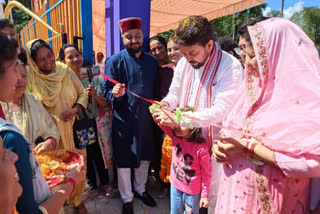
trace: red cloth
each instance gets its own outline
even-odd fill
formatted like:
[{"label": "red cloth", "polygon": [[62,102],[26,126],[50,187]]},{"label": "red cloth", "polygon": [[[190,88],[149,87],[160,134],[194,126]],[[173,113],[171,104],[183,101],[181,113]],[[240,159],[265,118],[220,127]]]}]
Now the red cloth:
[{"label": "red cloth", "polygon": [[136,17],[129,17],[131,18],[126,18],[119,21],[120,29],[122,33],[129,30],[134,29],[142,29],[142,22],[140,18]]},{"label": "red cloth", "polygon": [[2,111],[2,106],[0,104],[0,117],[5,120],[5,116],[3,110]]}]

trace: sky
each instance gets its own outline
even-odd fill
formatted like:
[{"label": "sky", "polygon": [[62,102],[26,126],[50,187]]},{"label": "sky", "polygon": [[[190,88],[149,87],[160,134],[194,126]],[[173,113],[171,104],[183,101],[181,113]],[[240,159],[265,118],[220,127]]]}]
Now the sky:
[{"label": "sky", "polygon": [[[284,17],[288,19],[289,19],[294,12],[298,12],[302,10],[304,6],[305,7],[308,7],[315,6],[319,8],[320,6],[320,0],[285,0],[284,3]],[[281,6],[281,0],[269,0],[265,3],[267,4],[267,8],[264,11],[264,15],[266,15],[271,9],[276,10],[280,10]]]}]

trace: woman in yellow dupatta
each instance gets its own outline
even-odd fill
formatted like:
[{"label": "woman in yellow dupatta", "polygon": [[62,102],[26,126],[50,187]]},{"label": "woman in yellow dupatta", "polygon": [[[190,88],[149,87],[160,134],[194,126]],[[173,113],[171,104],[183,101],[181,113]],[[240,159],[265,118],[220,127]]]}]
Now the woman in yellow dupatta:
[{"label": "woman in yellow dupatta", "polygon": [[[44,40],[34,40],[27,43],[27,53],[30,66],[30,70],[28,74],[28,91],[36,96],[43,104],[56,123],[58,127],[61,137],[57,148],[79,152],[85,156],[85,150],[79,150],[75,148],[73,137],[73,125],[76,113],[87,107],[88,102],[88,98],[82,85],[81,82],[71,69],[67,65],[55,61],[54,54],[49,45]],[[76,209],[77,213],[88,213],[84,205],[81,201],[86,184],[84,180],[81,185],[80,183],[70,197],[70,202]]]}]

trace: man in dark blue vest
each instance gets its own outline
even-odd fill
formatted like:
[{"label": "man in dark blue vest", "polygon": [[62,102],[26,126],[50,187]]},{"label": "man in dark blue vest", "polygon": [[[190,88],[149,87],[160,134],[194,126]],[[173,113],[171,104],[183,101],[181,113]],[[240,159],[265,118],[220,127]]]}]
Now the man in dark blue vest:
[{"label": "man in dark blue vest", "polygon": [[[125,87],[131,91],[143,97],[150,99],[154,99],[154,87],[158,67],[158,63],[156,58],[142,51],[143,36],[141,18],[132,17],[120,20],[119,23],[121,31],[121,36],[125,49],[109,58],[105,66],[105,74],[121,83],[115,85],[107,80],[104,85],[104,96],[112,103],[114,111],[114,116],[112,126],[112,139],[115,158],[118,169],[118,184],[121,197],[124,202],[122,214],[133,214],[132,201],[134,196],[140,198],[143,202],[149,206],[155,206],[157,205],[153,198],[144,190],[148,175],[148,169],[150,162],[154,156],[154,139],[153,120],[148,109],[149,103],[136,97],[127,91],[125,91]],[[134,191],[132,191],[131,180],[131,169],[134,168]]]}]

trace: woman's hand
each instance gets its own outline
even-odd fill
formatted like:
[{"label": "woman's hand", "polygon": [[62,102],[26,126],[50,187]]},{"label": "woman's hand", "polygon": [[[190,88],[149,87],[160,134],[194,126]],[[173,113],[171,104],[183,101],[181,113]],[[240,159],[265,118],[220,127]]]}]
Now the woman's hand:
[{"label": "woman's hand", "polygon": [[83,181],[85,179],[86,173],[86,166],[85,162],[83,158],[83,156],[81,156],[81,161],[80,165],[76,167],[76,168],[67,173],[67,177],[72,178],[73,178],[76,183],[77,186],[81,181]]},{"label": "woman's hand", "polygon": [[47,140],[40,143],[34,148],[34,150],[36,153],[37,154],[39,153],[51,151],[55,149],[55,142],[52,141],[54,140],[50,138],[48,139]]},{"label": "woman's hand", "polygon": [[75,107],[73,108],[72,109],[61,114],[61,119],[65,122],[69,121],[75,116],[78,111],[79,110]]},{"label": "woman's hand", "polygon": [[180,125],[178,121],[174,118],[174,115],[170,110],[162,108],[163,109],[155,109],[155,110],[151,112],[152,116],[157,124],[171,127],[180,127]]},{"label": "woman's hand", "polygon": [[94,97],[98,94],[96,94],[96,90],[94,86],[89,84],[87,88],[85,89],[87,94],[93,97]]},{"label": "woman's hand", "polygon": [[200,201],[200,208],[204,207],[202,208],[208,208],[209,204],[209,200],[206,198],[201,198]]},{"label": "woman's hand", "polygon": [[245,143],[244,141],[240,139],[230,138],[224,138],[216,140],[215,141],[212,150],[214,158],[217,162],[222,163],[227,161],[232,157],[238,156],[242,154],[245,147],[244,148]]},{"label": "woman's hand", "polygon": [[113,87],[112,92],[113,96],[116,98],[123,96],[125,93],[125,84],[117,84]]},{"label": "woman's hand", "polygon": [[215,140],[213,145],[212,147],[212,151],[214,159],[219,163],[223,163],[227,161],[227,156],[224,152],[220,151],[220,149],[222,142],[219,140]]},{"label": "woman's hand", "polygon": [[221,140],[223,144],[222,147],[223,151],[228,154],[226,155],[231,157],[234,156],[238,156],[242,154],[243,154],[244,148],[245,150],[246,141],[238,138],[224,138]]}]

